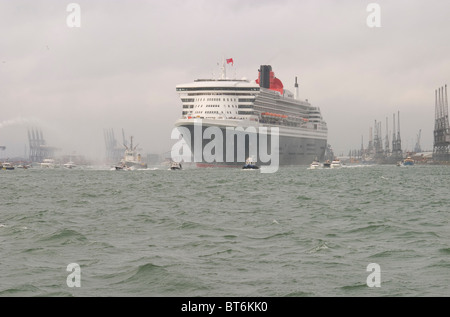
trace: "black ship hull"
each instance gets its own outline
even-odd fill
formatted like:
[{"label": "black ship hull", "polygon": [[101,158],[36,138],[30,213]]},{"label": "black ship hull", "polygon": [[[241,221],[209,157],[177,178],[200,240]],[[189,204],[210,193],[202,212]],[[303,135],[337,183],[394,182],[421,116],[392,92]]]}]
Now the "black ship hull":
[{"label": "black ship hull", "polygon": [[[200,129],[192,124],[181,124],[177,126],[190,130],[188,136],[183,135],[184,141],[190,146],[191,154],[191,162],[195,162],[200,167],[214,167],[218,166],[229,167],[242,167],[248,157],[252,157],[258,166],[273,165],[275,161],[279,166],[298,165],[309,165],[313,160],[324,160],[327,143],[327,139],[302,136],[288,136],[280,133],[278,137],[278,141],[269,133],[261,139],[261,135],[258,131],[255,133],[234,130],[233,137],[226,136],[229,131],[225,126],[216,126],[220,131],[219,136],[208,138],[203,138],[206,129],[211,126],[201,125],[201,137],[198,136]],[[278,153],[271,153],[272,142],[278,142]],[[217,146],[222,145],[221,150],[216,148],[210,144],[216,141]],[[239,140],[245,140],[245,142],[239,142]],[[276,159],[274,155],[279,154]],[[222,140],[215,140],[216,137]],[[196,144],[201,143],[201,147]]]}]

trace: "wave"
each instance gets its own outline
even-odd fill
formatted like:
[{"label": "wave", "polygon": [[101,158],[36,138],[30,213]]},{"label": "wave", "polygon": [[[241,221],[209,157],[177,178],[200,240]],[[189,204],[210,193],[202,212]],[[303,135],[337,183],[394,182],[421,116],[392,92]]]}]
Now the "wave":
[{"label": "wave", "polygon": [[163,266],[159,266],[152,263],[147,263],[134,267],[134,266],[130,268],[116,269],[107,274],[98,276],[99,279],[106,282],[111,285],[116,285],[123,284],[131,282],[142,282],[156,276],[163,276],[167,274],[166,270]]},{"label": "wave", "polygon": [[314,296],[314,293],[310,292],[300,291],[295,291],[282,295],[282,297],[309,297]]},{"label": "wave", "polygon": [[152,279],[156,276],[163,276],[168,274],[167,270],[162,266],[159,266],[152,263],[147,263],[137,267],[137,269],[133,269],[131,272],[133,273],[130,277],[125,280],[125,282],[134,281],[140,281],[143,279]]},{"label": "wave", "polygon": [[443,253],[444,254],[450,254],[450,248],[442,248],[438,250],[440,251],[439,252]]},{"label": "wave", "polygon": [[311,253],[309,254],[320,252],[320,251],[329,249],[327,242],[323,241],[319,241],[319,243],[315,246],[307,251],[307,253]]},{"label": "wave", "polygon": [[[435,268],[448,270],[450,267],[450,263],[446,260],[440,260],[427,266],[426,268]],[[447,254],[449,253],[444,253]]]},{"label": "wave", "polygon": [[196,296],[196,292],[199,294],[205,294],[207,288],[203,286],[198,277],[194,276],[190,277],[185,275],[177,270],[177,264],[172,265],[175,269],[169,270],[167,266],[161,266],[149,262],[135,267],[129,268],[121,272],[116,272],[102,277],[102,280],[107,282],[112,290],[120,293],[124,291],[131,296],[173,296],[174,293],[178,296]]},{"label": "wave", "polygon": [[217,251],[212,253],[201,255],[198,256],[201,257],[206,257],[215,256],[223,254],[230,254],[236,252],[236,250],[230,249],[224,249],[226,250]]},{"label": "wave", "polygon": [[41,295],[42,291],[42,290],[35,286],[31,284],[21,284],[23,285],[16,286],[2,290],[0,292],[0,296],[21,296],[21,297],[26,296]]},{"label": "wave", "polygon": [[62,229],[55,232],[40,239],[39,241],[44,242],[55,242],[62,245],[70,244],[74,242],[85,242],[88,240],[84,235],[77,231],[70,229]]},{"label": "wave", "polygon": [[248,236],[248,238],[252,239],[261,240],[266,240],[276,238],[284,237],[292,235],[295,233],[293,230],[289,230],[289,231],[272,234],[267,236],[259,237],[252,236]]},{"label": "wave", "polygon": [[398,234],[398,237],[414,238],[420,236],[422,236],[439,238],[441,237],[435,232],[429,231],[422,232],[424,231],[408,231]]},{"label": "wave", "polygon": [[396,228],[394,227],[389,225],[383,224],[371,224],[373,225],[369,225],[361,227],[360,227],[346,231],[346,233],[358,233],[377,232],[384,232],[389,230],[393,230]]},{"label": "wave", "polygon": [[341,290],[346,291],[358,291],[358,292],[362,290],[367,290],[368,288],[367,284],[365,283],[354,283],[356,284],[348,285],[347,285],[340,287]]},{"label": "wave", "polygon": [[179,227],[179,229],[191,229],[200,228],[204,226],[205,225],[196,222],[190,221],[184,221]]},{"label": "wave", "polygon": [[384,250],[386,251],[379,252],[375,254],[368,256],[368,258],[385,258],[400,257],[404,259],[416,256],[416,252],[413,250]]},{"label": "wave", "polygon": [[312,198],[307,196],[300,195],[295,198],[298,200],[312,200]]}]

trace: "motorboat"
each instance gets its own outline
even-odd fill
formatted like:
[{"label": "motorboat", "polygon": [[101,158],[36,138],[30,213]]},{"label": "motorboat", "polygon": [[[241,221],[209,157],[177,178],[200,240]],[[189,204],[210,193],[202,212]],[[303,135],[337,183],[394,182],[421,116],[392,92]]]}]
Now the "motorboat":
[{"label": "motorboat", "polygon": [[72,161],[70,161],[64,164],[63,165],[64,168],[71,169],[75,168],[77,165]]},{"label": "motorboat", "polygon": [[46,158],[48,159],[44,159],[40,164],[41,168],[55,168],[56,166],[54,159],[52,159]]},{"label": "motorboat", "polygon": [[245,165],[241,168],[244,169],[259,169],[259,165],[258,167],[255,161],[254,161],[252,157],[248,157],[246,160]]},{"label": "motorboat", "polygon": [[331,166],[331,161],[330,160],[326,160],[323,164],[323,167],[326,168],[330,168]]},{"label": "motorboat", "polygon": [[181,163],[173,161],[172,161],[170,165],[170,170],[181,170],[182,168],[182,167]]},{"label": "motorboat", "polygon": [[314,161],[310,164],[310,169],[316,169],[320,168],[321,164],[320,166],[320,163],[316,160]]},{"label": "motorboat", "polygon": [[20,164],[14,167],[18,168],[16,169],[27,169],[31,167],[30,165],[26,165]]},{"label": "motorboat", "polygon": [[14,170],[15,168],[12,164],[8,162],[4,162],[3,164],[2,162],[2,169],[5,170]]},{"label": "motorboat", "polygon": [[414,165],[415,161],[410,157],[409,156],[403,160],[402,164],[405,166],[410,166]]},{"label": "motorboat", "polygon": [[335,159],[331,162],[330,167],[333,168],[338,168],[342,167],[342,164],[340,160],[339,159]]}]

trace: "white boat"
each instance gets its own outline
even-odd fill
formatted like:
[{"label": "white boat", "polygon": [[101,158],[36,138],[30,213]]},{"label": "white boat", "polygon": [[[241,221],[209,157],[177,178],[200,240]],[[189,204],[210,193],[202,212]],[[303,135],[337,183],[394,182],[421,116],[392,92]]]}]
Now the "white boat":
[{"label": "white boat", "polygon": [[76,168],[77,165],[72,161],[70,161],[64,164],[63,165],[64,168],[71,169]]},{"label": "white boat", "polygon": [[12,164],[8,162],[4,162],[3,164],[2,162],[2,169],[5,170],[13,170],[15,169],[13,165]]},{"label": "white boat", "polygon": [[182,167],[181,163],[173,161],[172,161],[170,165],[170,170],[181,170],[182,168]]},{"label": "white boat", "polygon": [[317,161],[313,161],[310,165],[310,169],[316,169],[320,168],[320,163]]},{"label": "white boat", "polygon": [[338,168],[342,167],[341,161],[339,159],[336,159],[332,160],[330,167],[333,168]]},{"label": "white boat", "polygon": [[18,168],[16,169],[27,169],[31,167],[30,165],[26,165],[20,164],[14,167]]},{"label": "white boat", "polygon": [[58,165],[56,165],[54,159],[44,159],[43,162],[40,163],[41,168],[54,168]]},{"label": "white boat", "polygon": [[246,160],[245,165],[241,168],[244,169],[259,169],[259,167],[256,163],[252,157],[248,157]]}]

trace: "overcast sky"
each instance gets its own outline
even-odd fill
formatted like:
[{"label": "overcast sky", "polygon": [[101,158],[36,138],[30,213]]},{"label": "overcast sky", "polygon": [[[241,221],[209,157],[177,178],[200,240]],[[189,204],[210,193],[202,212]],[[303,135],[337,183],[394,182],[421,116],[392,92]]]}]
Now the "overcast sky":
[{"label": "overcast sky", "polygon": [[[68,28],[66,20],[71,13],[65,10],[71,1],[51,0],[0,0],[0,145],[7,145],[6,155],[23,155],[28,144],[27,129],[33,127],[41,128],[48,144],[61,148],[60,155],[74,152],[92,157],[104,155],[104,129],[114,129],[120,142],[122,127],[128,137],[132,135],[145,153],[163,153],[171,150],[170,135],[175,121],[180,117],[182,106],[175,89],[175,85],[219,74],[217,63],[224,58],[234,58],[234,68],[229,67],[227,75],[256,79],[259,65],[269,64],[287,89],[293,90],[295,76],[299,77],[300,97],[320,107],[329,129],[329,142],[337,154],[347,154],[350,149],[359,149],[362,136],[366,147],[373,120],[382,121],[383,137],[386,129],[385,121],[388,116],[390,138],[392,134],[392,114],[400,111],[403,148],[413,149],[418,131],[422,130],[421,148],[433,150],[434,91],[450,81],[450,0],[397,0],[393,1],[317,0],[151,0],[144,1],[106,0],[73,1],[81,7],[81,27]],[[369,28],[366,21],[370,13],[366,11],[368,3],[379,3],[381,10],[381,28]]]}]

